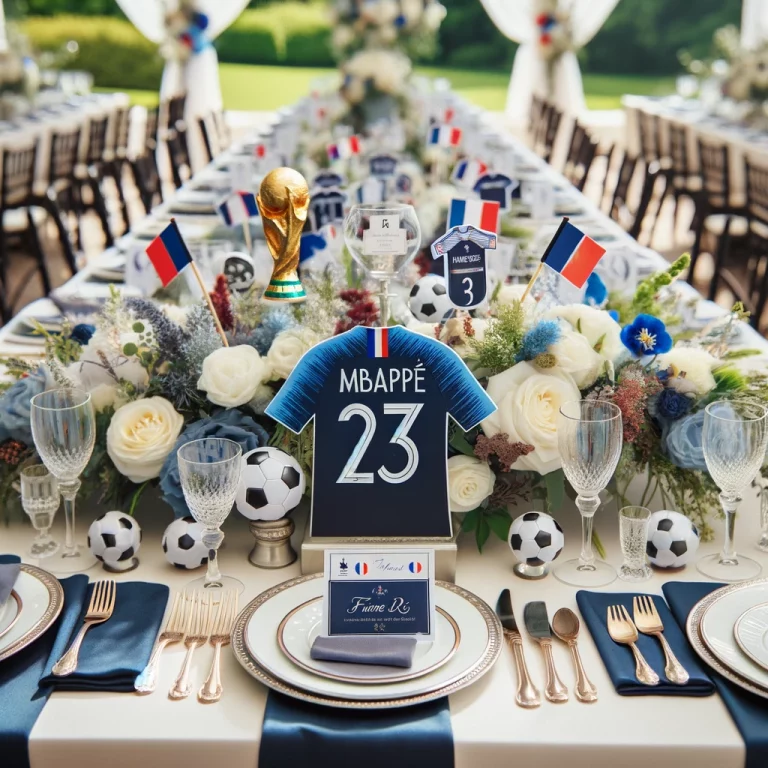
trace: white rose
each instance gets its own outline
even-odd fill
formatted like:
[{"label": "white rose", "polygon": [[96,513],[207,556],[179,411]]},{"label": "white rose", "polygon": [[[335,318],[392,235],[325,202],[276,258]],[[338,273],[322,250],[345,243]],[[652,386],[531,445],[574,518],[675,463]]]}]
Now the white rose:
[{"label": "white rose", "polygon": [[165,459],[173,449],[184,423],[183,417],[177,413],[169,401],[161,397],[152,397],[133,401],[122,406],[113,416],[107,431],[107,451],[111,459],[119,471],[134,483],[140,483],[158,476]]},{"label": "white rose", "polygon": [[146,370],[136,357],[125,357],[104,331],[97,330],[82,350],[79,360],[67,366],[67,375],[76,380],[83,389],[90,391],[100,384],[114,385],[115,381],[114,374],[121,380],[129,382],[139,389],[147,387],[149,378]]},{"label": "white rose", "polygon": [[215,404],[228,408],[238,407],[251,401],[266,376],[267,366],[256,349],[248,345],[240,345],[232,347],[222,347],[209,354],[203,362],[202,373],[197,384],[198,388],[207,392],[208,399]]},{"label": "white rose", "polygon": [[549,347],[548,351],[556,357],[556,368],[571,375],[579,389],[584,389],[592,385],[601,373],[605,363],[604,359],[594,350],[585,336],[574,331],[568,327],[562,329],[560,340]]},{"label": "white rose", "polygon": [[[465,358],[472,354],[474,349],[465,328],[463,318],[451,318],[443,325],[440,336],[440,340],[450,345],[453,349],[460,357]],[[489,321],[483,319],[471,318],[470,322],[473,333],[472,338],[479,342],[483,340]]]},{"label": "white rose", "polygon": [[112,406],[116,410],[125,404],[127,401],[120,389],[116,386],[105,384],[100,384],[90,390],[91,399],[94,408],[96,412],[100,412]]},{"label": "white rose", "polygon": [[487,393],[498,407],[497,411],[481,423],[482,429],[489,437],[501,432],[507,434],[510,442],[521,442],[533,446],[534,450],[526,456],[521,456],[515,464],[515,469],[531,470],[546,474],[559,468],[561,463],[557,439],[557,423],[559,409],[563,403],[580,399],[581,395],[571,375],[556,368],[543,373],[529,362],[521,362],[500,374],[492,376],[488,381]]},{"label": "white rose", "polygon": [[488,464],[474,457],[463,455],[450,457],[447,463],[448,469],[449,504],[451,511],[461,513],[470,511],[478,507],[493,491],[495,476]]},{"label": "white rose", "polygon": [[[502,306],[510,305],[515,301],[520,300],[526,287],[526,284],[503,284],[495,296],[495,303]],[[532,320],[537,306],[536,302],[530,294],[526,298],[523,307],[526,320]]]},{"label": "white rose", "polygon": [[604,358],[614,362],[627,351],[620,338],[621,328],[617,322],[605,311],[582,304],[574,304],[563,306],[556,306],[543,313],[542,318],[547,319],[561,318],[570,323],[575,330],[586,338],[593,349],[600,342],[599,354]]},{"label": "white rose", "polygon": [[271,379],[286,379],[295,367],[302,355],[319,341],[317,334],[305,328],[283,330],[276,336],[271,345],[266,357],[270,370]]},{"label": "white rose", "polygon": [[[668,384],[681,391],[686,392],[694,391],[697,395],[703,395],[714,389],[716,383],[712,373],[713,369],[721,363],[705,349],[694,347],[675,347],[667,353],[659,355],[656,361],[659,370],[664,370],[672,366],[675,376]],[[683,371],[685,375],[681,377]]]}]

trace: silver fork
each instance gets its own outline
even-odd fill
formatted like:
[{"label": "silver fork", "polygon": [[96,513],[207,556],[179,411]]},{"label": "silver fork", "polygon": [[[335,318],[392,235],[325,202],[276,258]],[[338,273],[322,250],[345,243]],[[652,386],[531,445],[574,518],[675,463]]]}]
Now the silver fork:
[{"label": "silver fork", "polygon": [[638,630],[644,634],[655,636],[659,639],[665,655],[666,664],[665,669],[665,675],[670,682],[683,685],[689,681],[689,674],[676,657],[663,634],[664,626],[653,599],[645,595],[633,597],[633,608],[634,620]]},{"label": "silver fork", "polygon": [[205,644],[210,633],[211,605],[210,594],[204,594],[200,591],[195,591],[191,597],[192,603],[188,612],[184,640],[187,650],[184,661],[178,676],[169,692],[169,699],[184,699],[191,693],[191,687],[189,683],[189,674],[193,655],[196,648]]},{"label": "silver fork", "polygon": [[220,678],[220,657],[222,647],[230,642],[230,636],[237,612],[238,595],[236,590],[228,590],[223,594],[218,606],[216,618],[211,629],[210,642],[214,649],[214,659],[208,677],[198,693],[198,701],[205,703],[211,703],[219,701],[223,690]]},{"label": "silver fork", "polygon": [[87,611],[85,615],[83,625],[69,648],[53,667],[51,672],[56,676],[66,676],[73,673],[77,667],[80,648],[86,633],[90,627],[107,621],[112,615],[114,609],[116,586],[113,579],[105,579],[95,583]]},{"label": "silver fork", "polygon": [[659,684],[659,677],[647,662],[636,645],[638,638],[638,632],[625,607],[619,604],[609,606],[607,610],[607,624],[610,637],[617,643],[628,645],[631,649],[634,655],[636,663],[636,678],[643,684],[654,686]]},{"label": "silver fork", "polygon": [[183,641],[186,617],[184,609],[186,602],[182,593],[178,592],[175,594],[169,617],[162,632],[159,636],[149,661],[145,668],[135,680],[135,691],[143,694],[153,692],[156,687],[161,655],[167,645]]}]

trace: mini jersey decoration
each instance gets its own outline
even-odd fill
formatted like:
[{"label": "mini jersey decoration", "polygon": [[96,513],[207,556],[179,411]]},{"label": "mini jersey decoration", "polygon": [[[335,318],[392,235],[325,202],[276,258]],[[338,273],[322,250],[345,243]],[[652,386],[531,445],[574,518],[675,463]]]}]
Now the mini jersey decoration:
[{"label": "mini jersey decoration", "polygon": [[488,288],[486,250],[496,248],[497,238],[495,234],[470,226],[456,226],[434,242],[431,247],[433,258],[437,259],[442,257],[444,261],[444,273],[449,299],[456,308],[468,310],[480,305],[486,298]]},{"label": "mini jersey decoration", "polygon": [[474,185],[473,190],[480,195],[481,199],[487,201],[494,201],[498,202],[502,210],[506,210],[510,207],[512,196],[519,188],[519,182],[503,174],[494,174],[492,173],[481,176]]},{"label": "mini jersey decoration", "polygon": [[309,229],[316,232],[324,226],[344,219],[344,208],[346,201],[346,194],[337,188],[327,188],[311,196],[308,221],[310,222]]},{"label": "mini jersey decoration", "polygon": [[398,161],[396,157],[388,154],[378,154],[370,157],[369,162],[370,173],[377,178],[387,178],[392,177],[395,173]]},{"label": "mini jersey decoration", "polygon": [[[322,171],[315,176],[312,182],[313,187],[319,187],[324,189],[333,188],[340,188],[344,186],[345,180],[341,174],[331,171]],[[313,194],[318,194],[314,191],[313,189]]]}]

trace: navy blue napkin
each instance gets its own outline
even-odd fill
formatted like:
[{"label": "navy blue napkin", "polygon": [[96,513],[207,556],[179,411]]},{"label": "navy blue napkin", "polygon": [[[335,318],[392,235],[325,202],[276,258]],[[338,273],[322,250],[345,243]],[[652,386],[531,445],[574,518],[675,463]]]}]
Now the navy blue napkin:
[{"label": "navy blue napkin", "polygon": [[689,682],[683,686],[669,682],[664,675],[665,659],[659,640],[654,637],[640,634],[637,643],[638,648],[661,680],[657,686],[648,686],[638,682],[635,675],[636,665],[632,651],[628,646],[615,643],[609,636],[607,626],[607,610],[610,605],[623,605],[632,618],[634,593],[589,592],[583,590],[576,593],[577,604],[588,627],[615,688],[620,695],[656,695],[707,696],[714,693],[715,686],[695,654],[666,604],[660,597],[651,595],[664,626],[664,634],[675,654],[690,676]]},{"label": "navy blue napkin", "polygon": [[315,768],[337,768],[342,763],[346,765],[361,765],[367,768],[425,768],[452,768],[454,764],[453,738],[447,697],[416,706],[389,710],[361,711],[326,707],[303,702],[270,690],[265,711],[258,763],[259,768],[280,768],[291,765],[298,766],[311,765]]},{"label": "navy blue napkin", "polygon": [[[729,711],[745,743],[746,751],[745,768],[764,768],[768,763],[768,701],[744,690],[713,671],[711,675],[717,690]],[[689,613],[696,603],[716,589],[725,585],[699,582],[669,582],[661,588],[680,627],[685,627]]]},{"label": "navy blue napkin", "polygon": [[40,682],[41,687],[50,686],[58,690],[93,690],[119,692],[133,692],[135,679],[147,664],[161,625],[168,600],[169,588],[164,585],[142,582],[117,583],[114,611],[110,619],[89,629],[82,644],[76,671],[65,677],[56,677],[50,670],[67,649],[82,625],[94,585],[89,585],[77,618],[68,635],[60,631],[52,650]]},{"label": "navy blue napkin", "polygon": [[[52,648],[60,633],[68,637],[79,614],[88,583],[86,575],[77,575],[60,581],[64,591],[64,606],[56,623],[43,636],[26,648],[0,663],[0,762],[4,768],[29,768],[28,740],[32,729],[50,694],[50,690],[38,689],[38,681],[45,668]],[[0,555],[0,563],[19,562],[17,557]]]}]

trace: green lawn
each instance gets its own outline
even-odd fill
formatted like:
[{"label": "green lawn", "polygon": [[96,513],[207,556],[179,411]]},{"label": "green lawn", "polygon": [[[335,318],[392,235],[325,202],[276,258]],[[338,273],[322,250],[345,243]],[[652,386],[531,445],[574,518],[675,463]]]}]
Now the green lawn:
[{"label": "green lawn", "polygon": [[[336,70],[328,69],[224,64],[219,68],[225,109],[234,110],[272,110],[295,101],[307,92],[313,80],[334,75]],[[644,94],[662,94],[674,91],[674,77],[660,78],[636,76],[617,76],[585,74],[583,78],[588,108],[594,109],[618,109],[621,97],[625,93]],[[504,109],[509,78],[509,72],[484,72],[424,67],[416,71],[433,77],[440,76],[448,78],[457,92],[486,109],[500,111]],[[157,103],[157,94],[150,91],[128,91],[135,103],[149,105]]]}]

